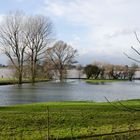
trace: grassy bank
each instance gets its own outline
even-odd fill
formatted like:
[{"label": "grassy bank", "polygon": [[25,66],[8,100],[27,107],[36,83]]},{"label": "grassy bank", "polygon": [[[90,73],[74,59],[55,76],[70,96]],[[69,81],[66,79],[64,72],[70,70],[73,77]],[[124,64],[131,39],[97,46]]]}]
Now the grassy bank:
[{"label": "grassy bank", "polygon": [[[101,83],[106,83],[111,82],[109,83],[113,82],[117,82],[128,81],[126,80],[116,80],[102,79],[103,80],[99,79],[88,79],[90,80],[85,80],[85,82],[90,83],[96,84]],[[18,80],[13,78],[0,78],[0,85],[5,85],[14,84],[18,84]],[[48,79],[36,79],[35,82],[43,82],[50,81]],[[31,80],[29,79],[25,79],[24,78],[23,83],[31,83]]]},{"label": "grassy bank", "polygon": [[[0,78],[0,85],[7,85],[14,84],[18,84],[18,80],[13,78]],[[43,82],[50,81],[48,79],[36,79],[35,82]],[[24,78],[23,83],[31,83],[31,80],[29,79],[25,79]]]},{"label": "grassy bank", "polygon": [[89,80],[84,80],[88,83],[94,83],[92,84],[101,83],[105,83],[118,82],[128,81],[129,80],[125,80],[113,79],[87,79]]},{"label": "grassy bank", "polygon": [[[118,103],[113,103],[113,106],[108,103],[81,102],[57,102],[53,103],[42,103],[26,105],[21,105],[5,107],[0,107],[0,139],[34,139],[32,140],[39,139],[47,139],[48,128],[49,126],[49,136],[53,139],[60,139],[58,138],[70,139],[78,137],[94,136],[100,134],[112,134],[110,135],[105,135],[96,137],[95,139],[114,139],[118,137],[119,139],[130,138],[136,139],[140,138],[139,132],[140,126],[140,111],[133,112],[129,111],[123,111],[124,107],[123,107]],[[124,101],[123,105],[130,108],[140,108],[140,100]],[[132,131],[136,129],[138,131]],[[49,111],[49,116],[47,115]],[[48,111],[47,106],[49,109]],[[117,133],[122,132],[124,133]]]}]

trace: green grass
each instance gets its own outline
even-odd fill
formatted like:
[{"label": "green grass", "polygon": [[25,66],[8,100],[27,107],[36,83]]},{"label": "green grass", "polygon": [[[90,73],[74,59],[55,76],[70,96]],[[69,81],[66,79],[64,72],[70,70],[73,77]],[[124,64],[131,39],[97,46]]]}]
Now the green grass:
[{"label": "green grass", "polygon": [[84,80],[88,83],[94,83],[92,84],[101,83],[105,83],[116,82],[120,82],[127,81],[129,80],[125,80],[115,79],[87,79],[89,80]]},{"label": "green grass", "polygon": [[[83,102],[52,102],[48,103],[42,103],[32,104],[20,105],[4,107],[0,107],[0,139],[6,140],[9,139],[46,139],[47,135],[48,118],[47,107],[49,107],[49,119],[50,137],[55,138],[68,138],[80,136],[88,136],[98,134],[111,133],[123,131],[129,131],[133,129],[140,129],[140,111],[135,112],[125,111],[119,110],[123,108],[116,102],[113,103],[113,105],[118,106],[118,109],[108,103]],[[123,101],[123,104],[128,107],[135,108],[140,108],[140,100],[130,100],[128,101]],[[129,137],[129,138],[133,136],[133,140],[139,138],[139,133],[128,133],[122,134],[118,136],[120,138]],[[111,139],[117,137],[117,135],[113,136],[98,137],[100,139]]]}]

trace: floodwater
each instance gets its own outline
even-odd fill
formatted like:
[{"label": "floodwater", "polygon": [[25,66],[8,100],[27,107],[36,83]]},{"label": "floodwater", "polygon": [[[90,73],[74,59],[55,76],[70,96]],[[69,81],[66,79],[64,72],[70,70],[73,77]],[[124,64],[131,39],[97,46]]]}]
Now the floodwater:
[{"label": "floodwater", "polygon": [[0,86],[0,106],[12,105],[17,104],[21,104],[37,102],[44,102],[63,101],[91,101],[102,102],[106,101],[105,97],[109,99],[108,100],[112,101],[119,100],[136,99],[140,98],[140,81],[130,82],[119,82],[100,84],[89,84],[85,82],[82,80],[69,80],[66,82],[61,83],[56,81],[46,82],[36,83],[35,85],[29,84],[23,84],[20,88],[16,85],[12,85]]}]

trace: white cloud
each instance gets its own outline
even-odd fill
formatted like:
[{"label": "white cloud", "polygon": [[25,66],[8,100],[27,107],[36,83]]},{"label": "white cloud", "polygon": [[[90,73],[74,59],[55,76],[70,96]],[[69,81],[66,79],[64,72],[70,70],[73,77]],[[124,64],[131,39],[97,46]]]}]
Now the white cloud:
[{"label": "white cloud", "polygon": [[94,14],[96,11],[96,9],[92,7],[94,6],[92,5],[88,2],[89,0],[86,1],[82,0],[67,1],[59,0],[61,1],[55,0],[51,0],[51,1],[46,0],[45,3],[46,5],[45,10],[50,13],[54,15],[54,16],[61,17],[62,17],[69,21],[78,22],[78,23],[82,21],[84,21],[83,24],[89,23],[92,21],[88,19],[94,19]]},{"label": "white cloud", "polygon": [[[123,55],[123,52],[128,51],[131,45],[135,45],[138,46],[137,42],[133,34],[133,31],[139,31],[140,29],[140,20],[139,16],[140,8],[139,9],[140,1],[138,0],[83,0],[74,0],[70,1],[62,0],[44,0],[45,4],[44,8],[42,8],[46,11],[43,13],[48,13],[53,16],[56,21],[60,21],[61,25],[65,24],[65,23],[61,23],[61,20],[68,22],[71,24],[75,24],[76,26],[81,25],[85,26],[85,27],[87,31],[85,36],[84,34],[84,38],[78,35],[72,36],[72,40],[68,41],[78,48],[80,53],[83,55],[88,54],[103,55],[113,57],[114,55],[114,58]],[[120,59],[120,64],[121,62],[121,57]]]},{"label": "white cloud", "polygon": [[[87,23],[91,24],[96,23],[100,25],[112,25],[113,23],[120,24],[126,23],[128,21],[137,20],[138,16],[139,7],[140,1],[136,0],[133,1],[133,2],[129,0],[116,0],[118,1],[112,0],[75,0],[71,1],[59,0],[45,0],[45,10],[55,16],[62,17],[70,21],[78,22],[84,21],[80,24],[85,24]],[[130,22],[125,25],[128,26]]]}]

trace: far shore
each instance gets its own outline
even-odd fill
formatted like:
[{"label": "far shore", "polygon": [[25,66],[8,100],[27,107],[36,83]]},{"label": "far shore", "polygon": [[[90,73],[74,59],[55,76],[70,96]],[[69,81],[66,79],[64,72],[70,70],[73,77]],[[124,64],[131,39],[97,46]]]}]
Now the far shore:
[{"label": "far shore", "polygon": [[[82,80],[88,83],[94,84],[99,83],[108,83],[117,82],[121,82],[130,81],[127,79],[123,80],[125,79],[93,79],[79,78],[70,78],[66,79],[66,80],[70,79],[68,80],[73,80],[71,79],[76,80]],[[3,85],[11,85],[18,84],[18,80],[13,78],[0,78],[0,86]],[[35,83],[40,82],[47,82],[52,80],[50,79],[37,79],[36,78]],[[30,79],[24,79],[22,83],[22,84],[27,83],[32,83]],[[140,80],[138,79],[133,79],[136,80]]]},{"label": "far shore", "polygon": [[[90,79],[80,78],[82,79],[76,78],[69,78],[65,80],[71,79],[70,80],[72,79],[75,80],[82,80],[88,83],[94,83],[92,84],[101,83],[105,83],[110,82],[108,83],[115,82],[120,82],[129,81],[127,80],[113,79]],[[18,84],[18,80],[13,78],[0,78],[0,86],[3,85],[11,85]],[[35,83],[40,82],[47,82],[51,80],[49,79],[37,79],[36,78]],[[27,83],[32,83],[30,79],[28,80],[29,79],[24,79],[22,83],[22,84]]]},{"label": "far shore", "polygon": [[[0,78],[0,86],[3,85],[11,85],[18,84],[18,80],[17,79],[9,78],[10,79],[6,78]],[[40,82],[46,82],[50,80],[48,79],[37,79],[36,78],[35,83]],[[27,83],[32,83],[30,79],[29,80],[25,79],[24,79],[22,83],[22,84]]]}]

